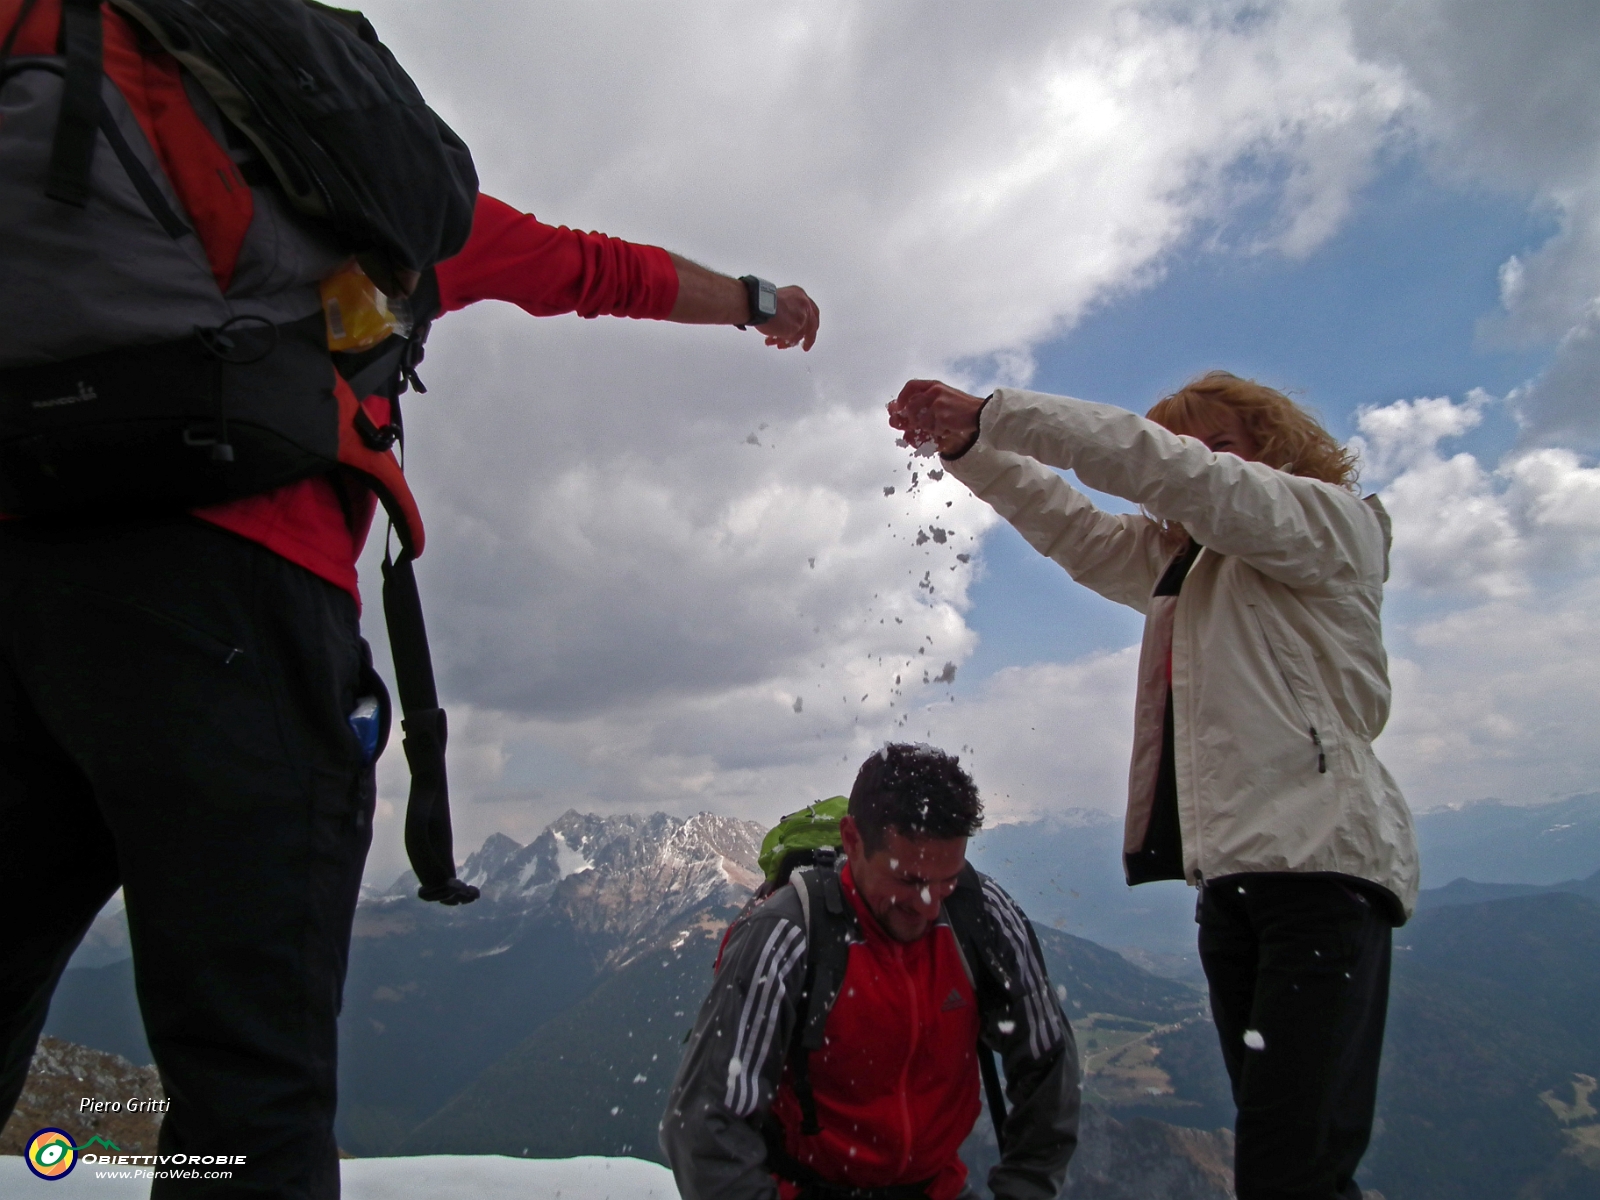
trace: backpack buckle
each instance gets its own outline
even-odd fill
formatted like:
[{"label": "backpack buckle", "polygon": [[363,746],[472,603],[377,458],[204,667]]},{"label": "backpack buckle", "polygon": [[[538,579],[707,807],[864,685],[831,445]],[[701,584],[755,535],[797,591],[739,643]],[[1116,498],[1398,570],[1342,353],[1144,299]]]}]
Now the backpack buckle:
[{"label": "backpack buckle", "polygon": [[382,452],[390,450],[399,438],[399,428],[391,422],[381,427],[377,426],[363,409],[358,408],[353,421],[354,426],[363,443],[372,450]]}]

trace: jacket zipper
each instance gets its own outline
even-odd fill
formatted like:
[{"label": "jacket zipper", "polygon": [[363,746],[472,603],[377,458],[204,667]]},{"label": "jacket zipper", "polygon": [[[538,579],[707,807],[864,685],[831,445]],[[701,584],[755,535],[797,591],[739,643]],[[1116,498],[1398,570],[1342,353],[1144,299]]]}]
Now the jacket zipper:
[{"label": "jacket zipper", "polygon": [[902,950],[896,946],[897,964],[900,968],[909,999],[911,1040],[906,1059],[902,1067],[900,1086],[898,1090],[904,1136],[902,1156],[899,1170],[902,1177],[909,1168],[912,1156],[913,1130],[907,1095],[909,1068],[915,1057],[920,1031],[920,1018],[917,1001],[917,990],[905,965]]},{"label": "jacket zipper", "polygon": [[119,610],[126,609],[137,613],[164,628],[170,633],[215,657],[226,667],[245,654],[243,649],[183,619],[147,605],[132,597],[120,597],[78,584],[65,584],[62,589]]},{"label": "jacket zipper", "polygon": [[1327,765],[1325,749],[1317,728],[1311,723],[1304,703],[1290,681],[1274,646],[1266,631],[1264,623],[1255,605],[1251,603],[1250,608],[1264,643],[1287,692],[1307,724],[1309,736],[1317,755],[1318,774],[1327,774]]}]

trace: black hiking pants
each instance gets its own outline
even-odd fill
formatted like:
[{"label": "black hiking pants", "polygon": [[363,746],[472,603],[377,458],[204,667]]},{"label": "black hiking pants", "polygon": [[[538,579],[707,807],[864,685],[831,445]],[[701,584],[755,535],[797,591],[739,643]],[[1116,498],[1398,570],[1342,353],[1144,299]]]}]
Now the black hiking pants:
[{"label": "black hiking pants", "polygon": [[1238,1200],[1360,1200],[1361,1192],[1353,1177],[1370,1139],[1388,998],[1392,926],[1376,901],[1358,886],[1324,876],[1241,874],[1206,881],[1199,904],[1199,952],[1209,985],[1213,1014],[1238,1111],[1235,1172]]},{"label": "black hiking pants", "polygon": [[161,1153],[246,1155],[230,1181],[155,1182],[152,1195],[334,1197],[340,1188],[333,1130],[336,1100],[336,1024],[359,883],[370,838],[375,782],[346,716],[375,683],[351,596],[262,547],[191,519],[71,532],[0,524],[0,870],[6,913],[0,921],[0,1116],[15,1105],[54,989],[74,949],[108,897],[124,888],[139,1001],[149,1042],[171,1104],[159,1136]]}]

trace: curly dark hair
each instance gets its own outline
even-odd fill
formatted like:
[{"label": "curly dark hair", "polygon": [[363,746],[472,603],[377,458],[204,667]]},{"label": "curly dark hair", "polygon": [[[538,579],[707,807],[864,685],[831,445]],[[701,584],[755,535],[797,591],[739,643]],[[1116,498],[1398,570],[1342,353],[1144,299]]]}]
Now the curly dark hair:
[{"label": "curly dark hair", "polygon": [[890,743],[868,758],[859,770],[849,798],[848,810],[861,833],[867,854],[876,854],[884,844],[886,833],[890,828],[907,837],[945,840],[974,835],[982,825],[983,805],[971,776],[960,766],[958,758],[926,744]]}]

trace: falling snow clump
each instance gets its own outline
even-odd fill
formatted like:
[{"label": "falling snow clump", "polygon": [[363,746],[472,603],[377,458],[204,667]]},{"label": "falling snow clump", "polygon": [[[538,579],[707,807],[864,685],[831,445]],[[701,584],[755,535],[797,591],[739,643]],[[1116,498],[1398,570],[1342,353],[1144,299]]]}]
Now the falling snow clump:
[{"label": "falling snow clump", "polygon": [[1257,1051],[1264,1050],[1265,1042],[1263,1035],[1257,1030],[1250,1029],[1245,1031],[1242,1039],[1245,1046],[1249,1049]]}]

